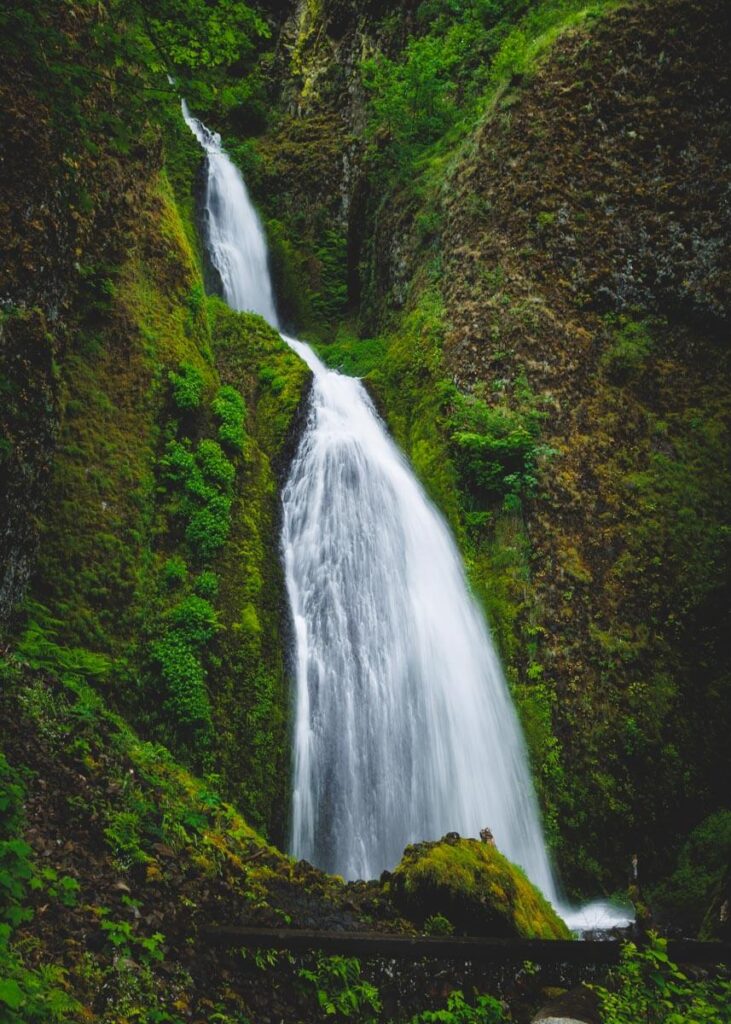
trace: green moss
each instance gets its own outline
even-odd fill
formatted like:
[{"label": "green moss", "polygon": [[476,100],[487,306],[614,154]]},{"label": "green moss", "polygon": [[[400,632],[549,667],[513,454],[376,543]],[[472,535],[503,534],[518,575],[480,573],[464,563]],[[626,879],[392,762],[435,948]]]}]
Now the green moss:
[{"label": "green moss", "polygon": [[333,341],[316,346],[319,357],[330,367],[350,376],[364,377],[382,365],[387,351],[387,341],[382,338],[362,339],[342,326]]},{"label": "green moss", "polygon": [[[100,328],[104,343],[89,349],[83,335],[61,365],[64,415],[51,479],[49,502],[54,514],[45,520],[34,593],[63,621],[62,635],[73,642],[124,656],[129,655],[150,588],[156,511],[154,468],[159,426],[167,396],[162,384],[167,368],[185,363],[207,383],[212,377],[205,355],[208,345],[205,322],[197,320],[191,333],[185,326],[184,300],[196,278],[192,257],[166,182],[153,180],[140,216],[138,246],[131,246],[127,259],[118,272],[114,298]],[[139,256],[144,246],[156,254],[143,261]]]},{"label": "green moss", "polygon": [[402,860],[387,882],[393,902],[407,915],[422,925],[435,914],[443,915],[459,931],[466,934],[531,938],[570,938],[570,931],[537,889],[530,883],[521,869],[512,864],[492,845],[475,840],[444,837],[438,842],[407,847]]},{"label": "green moss", "polygon": [[233,312],[216,300],[210,304],[214,349],[223,384],[221,392],[230,390],[243,397],[246,413],[242,469],[233,494],[230,534],[215,563],[220,582],[218,602],[223,628],[213,647],[218,662],[216,672],[209,678],[221,768],[229,779],[239,802],[253,823],[277,837],[283,837],[289,768],[287,737],[288,677],[286,663],[284,586],[279,553],[279,503],[277,479],[293,446],[310,374],[307,368],[260,317]]},{"label": "green moss", "polygon": [[396,330],[384,339],[387,350],[384,360],[366,378],[367,385],[374,391],[380,408],[384,410],[389,427],[397,442],[410,458],[416,472],[432,498],[446,515],[458,537],[463,536],[456,475],[446,442],[444,427],[444,373],[442,359],[444,327],[444,313],[441,298],[436,289],[428,289],[420,294],[418,304],[403,319]]}]

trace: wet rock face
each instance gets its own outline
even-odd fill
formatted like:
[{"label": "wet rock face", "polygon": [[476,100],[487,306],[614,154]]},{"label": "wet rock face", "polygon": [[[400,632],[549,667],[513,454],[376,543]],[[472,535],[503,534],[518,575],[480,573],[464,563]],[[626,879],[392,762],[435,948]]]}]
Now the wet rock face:
[{"label": "wet rock face", "polygon": [[505,858],[493,845],[472,839],[462,839],[455,833],[449,833],[437,842],[425,842],[407,847],[399,865],[384,883],[395,906],[406,916],[422,926],[433,915],[445,916],[459,933],[471,935],[534,938],[570,938],[570,933],[553,909],[519,869]]},{"label": "wet rock face", "polygon": [[480,268],[501,263],[507,291],[521,289],[512,276],[530,279],[537,318],[547,297],[552,307],[569,305],[585,313],[625,312],[638,307],[697,322],[719,333],[731,315],[731,81],[724,41],[731,30],[731,11],[721,0],[704,3],[674,0],[657,11],[624,9],[596,24],[590,35],[574,34],[560,41],[537,78],[509,96],[478,137],[475,157],[464,162],[452,192],[446,252],[453,252],[461,273],[448,273],[446,283],[456,319],[452,339],[454,362],[470,363],[471,343],[484,350],[490,313],[477,302],[484,289]]},{"label": "wet rock face", "polygon": [[22,596],[29,579],[37,542],[37,523],[35,518],[40,507],[49,471],[58,424],[58,381],[53,365],[55,345],[42,313],[35,311],[18,311],[0,322],[0,366],[2,370],[2,399],[0,405],[0,505],[2,520],[0,527],[0,623],[4,622]]}]

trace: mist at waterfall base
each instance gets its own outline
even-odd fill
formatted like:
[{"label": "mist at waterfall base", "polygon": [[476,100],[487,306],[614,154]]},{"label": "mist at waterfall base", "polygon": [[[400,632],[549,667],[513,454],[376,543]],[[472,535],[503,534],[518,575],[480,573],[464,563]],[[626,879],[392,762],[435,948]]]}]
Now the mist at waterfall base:
[{"label": "mist at waterfall base", "polygon": [[[386,431],[360,381],[326,368],[307,344],[281,335],[310,368],[314,377],[307,423],[284,490],[282,547],[296,644],[296,681],[290,853],[347,879],[372,878],[397,864],[406,845],[454,831],[470,837],[489,825],[503,854],[522,867],[573,929],[604,928],[627,923],[627,915],[602,902],[570,909],[561,898],[546,848],[522,735],[484,618],[470,593],[458,551],[447,526]],[[207,155],[203,219],[208,255],[221,280],[225,300],[236,310],[257,312],[279,331],[264,234],[240,173],[222,147],[219,137],[194,118],[183,100],[183,116]]]}]

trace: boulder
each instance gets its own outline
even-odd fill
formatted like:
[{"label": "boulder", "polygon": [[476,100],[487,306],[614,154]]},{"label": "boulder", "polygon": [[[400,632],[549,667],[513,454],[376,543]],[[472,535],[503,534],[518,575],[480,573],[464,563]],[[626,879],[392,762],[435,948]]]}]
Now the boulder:
[{"label": "boulder", "polygon": [[562,939],[571,938],[570,931],[552,907],[519,867],[513,864],[492,845],[451,833],[436,842],[425,842],[406,847],[401,861],[385,882],[391,900],[404,915],[419,925],[438,914],[448,918],[457,933],[480,936]]}]

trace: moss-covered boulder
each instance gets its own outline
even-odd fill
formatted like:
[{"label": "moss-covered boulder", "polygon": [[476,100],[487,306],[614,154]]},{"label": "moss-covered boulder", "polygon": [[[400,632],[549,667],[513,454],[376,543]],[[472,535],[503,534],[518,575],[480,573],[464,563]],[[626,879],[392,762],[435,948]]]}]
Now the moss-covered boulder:
[{"label": "moss-covered boulder", "polygon": [[571,938],[569,930],[540,892],[527,878],[522,870],[513,864],[492,845],[450,834],[437,842],[425,842],[407,847],[400,863],[386,883],[392,900],[402,913],[420,925],[437,913],[447,918],[459,933],[484,936],[558,939]]}]

